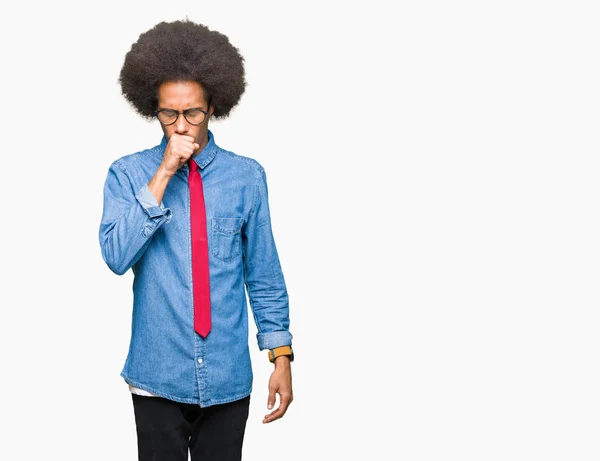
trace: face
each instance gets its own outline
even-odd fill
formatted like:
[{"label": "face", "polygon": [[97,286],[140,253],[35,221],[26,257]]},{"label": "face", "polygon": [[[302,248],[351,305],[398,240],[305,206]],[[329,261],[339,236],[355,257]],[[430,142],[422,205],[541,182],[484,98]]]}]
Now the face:
[{"label": "face", "polygon": [[196,153],[200,151],[205,146],[208,141],[208,121],[214,110],[212,105],[209,109],[202,86],[194,81],[178,81],[174,82],[166,82],[161,85],[158,90],[158,105],[157,110],[164,109],[171,109],[179,112],[192,108],[199,108],[210,111],[204,121],[199,125],[191,125],[181,113],[175,123],[167,126],[160,124],[168,141],[173,133],[175,133],[194,137],[200,147]]}]

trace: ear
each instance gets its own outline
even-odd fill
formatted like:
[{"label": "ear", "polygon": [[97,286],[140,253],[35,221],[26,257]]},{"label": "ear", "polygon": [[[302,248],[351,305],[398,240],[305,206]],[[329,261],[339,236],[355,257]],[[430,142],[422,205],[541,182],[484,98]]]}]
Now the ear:
[{"label": "ear", "polygon": [[212,103],[209,107],[209,118],[214,113],[215,107]]}]

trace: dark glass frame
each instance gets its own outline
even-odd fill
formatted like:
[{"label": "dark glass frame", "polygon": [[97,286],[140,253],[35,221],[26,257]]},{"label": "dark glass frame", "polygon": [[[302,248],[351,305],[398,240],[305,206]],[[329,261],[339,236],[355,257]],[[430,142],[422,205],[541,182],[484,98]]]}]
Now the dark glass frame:
[{"label": "dark glass frame", "polygon": [[[190,108],[183,111],[177,111],[173,109],[162,109],[155,111],[155,115],[159,121],[163,126],[169,126],[176,123],[180,115],[183,115],[185,119],[190,125],[197,126],[202,124],[206,119],[209,112],[198,107],[193,107],[195,108]],[[203,113],[204,117],[202,121],[198,123],[192,123],[187,117],[187,113],[190,111],[199,111]],[[162,112],[169,112],[177,115],[172,123],[163,123],[160,119],[158,114]]]}]

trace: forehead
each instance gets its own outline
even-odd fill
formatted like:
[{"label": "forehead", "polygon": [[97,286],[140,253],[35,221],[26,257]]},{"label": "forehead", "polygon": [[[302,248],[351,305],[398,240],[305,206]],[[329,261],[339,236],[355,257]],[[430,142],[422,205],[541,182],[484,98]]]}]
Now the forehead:
[{"label": "forehead", "polygon": [[204,91],[201,85],[193,81],[175,81],[171,82],[166,82],[160,85],[158,91],[158,103],[160,107],[177,109],[182,110],[191,107],[203,107],[205,103]]}]

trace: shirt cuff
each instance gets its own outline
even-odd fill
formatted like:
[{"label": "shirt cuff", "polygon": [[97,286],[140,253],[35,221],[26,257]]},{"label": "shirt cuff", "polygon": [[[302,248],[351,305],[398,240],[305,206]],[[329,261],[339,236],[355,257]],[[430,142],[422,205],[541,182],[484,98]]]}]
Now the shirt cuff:
[{"label": "shirt cuff", "polygon": [[170,221],[172,213],[170,209],[165,207],[163,203],[159,204],[147,185],[144,185],[137,193],[135,196],[138,201],[150,218],[155,218],[163,216],[167,217],[166,222]]},{"label": "shirt cuff", "polygon": [[288,331],[277,331],[275,332],[261,333],[257,333],[258,344],[260,350],[269,349],[273,349],[277,347],[284,346],[292,346],[292,334]]}]

